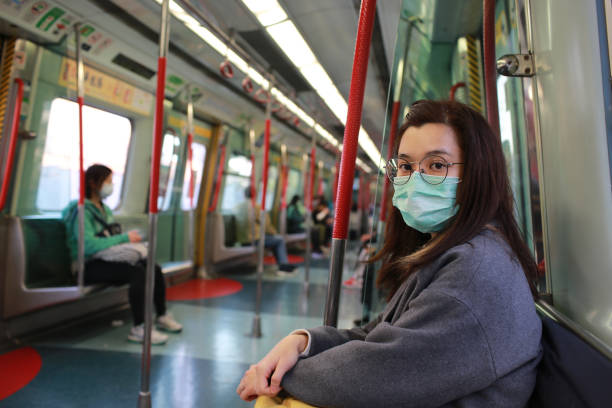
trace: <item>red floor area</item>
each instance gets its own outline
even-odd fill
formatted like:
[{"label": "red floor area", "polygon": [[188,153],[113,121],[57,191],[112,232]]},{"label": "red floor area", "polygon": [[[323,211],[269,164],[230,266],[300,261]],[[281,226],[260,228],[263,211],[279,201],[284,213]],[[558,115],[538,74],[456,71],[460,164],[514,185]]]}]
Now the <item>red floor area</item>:
[{"label": "red floor area", "polygon": [[40,356],[37,351],[30,347],[25,347],[0,355],[0,400],[1,400],[13,394],[25,386],[36,377],[39,372],[42,365],[42,361]]},{"label": "red floor area", "polygon": [[219,297],[230,295],[239,292],[243,286],[240,282],[234,280],[222,278],[212,280],[200,279],[195,279],[176,286],[169,287],[166,291],[166,296],[167,300],[192,300]]},{"label": "red floor area", "polygon": [[[295,264],[302,263],[304,262],[304,258],[300,256],[294,255],[288,255],[288,259],[290,264]],[[274,256],[265,256],[264,259],[264,265],[275,265],[276,263]]]}]

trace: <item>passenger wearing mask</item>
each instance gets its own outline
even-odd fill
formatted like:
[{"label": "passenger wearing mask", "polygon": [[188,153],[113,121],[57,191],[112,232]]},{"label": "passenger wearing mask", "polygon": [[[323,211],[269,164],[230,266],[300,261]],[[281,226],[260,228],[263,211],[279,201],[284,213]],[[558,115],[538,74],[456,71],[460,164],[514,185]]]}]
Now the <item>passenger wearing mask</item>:
[{"label": "passenger wearing mask", "polygon": [[541,322],[536,312],[534,302],[537,268],[529,249],[522,239],[514,216],[513,199],[500,140],[480,114],[468,106],[453,101],[419,101],[411,105],[394,150],[395,157],[386,164],[386,171],[394,187],[393,204],[381,251],[372,259],[382,261],[376,284],[388,292],[388,303],[382,314],[365,326],[347,330],[326,326],[296,331],[283,339],[258,363],[247,370],[236,391],[246,401],[264,395],[257,407],[273,407],[277,402],[264,398],[274,396],[282,389],[305,403],[331,408],[352,407],[525,407],[535,386],[537,365],[541,358]]},{"label": "passenger wearing mask", "polygon": [[[251,201],[252,195],[250,186],[245,189],[245,200],[236,206],[234,212],[236,217],[237,229],[240,234],[239,240],[242,244],[257,245],[260,238],[261,231],[260,220],[261,208],[257,203],[254,209]],[[289,264],[286,246],[284,239],[277,232],[275,228],[272,224],[268,213],[266,213],[266,217],[264,229],[264,248],[272,250],[279,268],[280,275],[292,273],[295,269],[294,265]]]},{"label": "passenger wearing mask", "polygon": [[[143,237],[135,229],[122,234],[120,225],[114,222],[112,211],[102,202],[113,193],[112,170],[104,165],[96,164],[89,167],[85,172],[84,241],[85,260],[84,283],[88,285],[102,283],[117,285],[129,284],[128,296],[133,318],[133,326],[128,335],[128,340],[135,342],[142,342],[144,337],[144,303],[147,247],[141,243]],[[175,320],[171,314],[166,312],[165,283],[160,267],[156,265],[155,272],[154,304],[157,316],[155,322],[158,328],[167,332],[176,333],[182,331],[182,325]],[[67,234],[67,242],[73,262],[73,274],[77,269],[77,250],[79,231],[77,200],[70,203],[62,212]],[[168,339],[167,335],[153,328],[151,340],[153,345],[164,344]]]},{"label": "passenger wearing mask", "polygon": [[303,211],[300,205],[300,195],[294,195],[291,200],[289,205],[287,207],[287,233],[290,234],[300,233],[304,232],[303,221],[304,223],[305,217]]}]

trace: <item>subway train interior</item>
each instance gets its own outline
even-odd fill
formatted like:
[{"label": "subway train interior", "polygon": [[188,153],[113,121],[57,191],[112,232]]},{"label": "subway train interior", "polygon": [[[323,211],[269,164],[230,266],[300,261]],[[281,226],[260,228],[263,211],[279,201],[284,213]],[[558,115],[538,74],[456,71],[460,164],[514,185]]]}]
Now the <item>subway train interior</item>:
[{"label": "subway train interior", "polygon": [[[387,305],[387,294],[375,284],[382,261],[364,262],[383,247],[393,205],[393,183],[387,175],[401,125],[417,100],[456,100],[485,116],[501,141],[519,231],[537,265],[535,308],[539,317],[564,333],[543,332],[544,354],[530,406],[609,407],[612,400],[612,0],[527,0],[0,0],[0,407],[248,407],[236,392],[244,372],[293,330],[326,325],[346,329],[372,322]],[[93,197],[103,201],[120,231],[104,223],[105,239],[137,249],[139,279],[118,276],[115,281],[91,278],[92,265],[114,265],[88,244],[89,223],[98,221]],[[154,297],[158,315],[171,316],[165,333],[154,330]],[[87,179],[94,164],[107,170],[95,186]],[[158,295],[164,288],[168,313],[159,312]],[[569,390],[575,399],[559,403],[558,396]],[[404,407],[421,406],[407,399]]]}]

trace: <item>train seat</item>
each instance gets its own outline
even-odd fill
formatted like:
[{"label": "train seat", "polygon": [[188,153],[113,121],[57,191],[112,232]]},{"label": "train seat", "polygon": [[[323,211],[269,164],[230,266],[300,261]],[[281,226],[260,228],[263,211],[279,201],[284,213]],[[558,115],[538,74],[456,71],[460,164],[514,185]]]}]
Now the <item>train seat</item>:
[{"label": "train seat", "polygon": [[205,247],[210,248],[210,259],[214,265],[216,264],[231,260],[243,260],[252,257],[255,253],[255,246],[251,245],[245,246],[241,246],[237,240],[236,221],[233,215],[222,214],[219,212],[213,212],[211,216],[212,235],[208,235],[212,244]]},{"label": "train seat", "polygon": [[284,237],[286,244],[289,244],[301,241],[305,241],[307,237],[305,232],[301,232],[303,233],[286,234]]},{"label": "train seat", "polygon": [[71,262],[68,248],[66,244],[66,236],[64,223],[61,219],[35,216],[21,218],[25,249],[26,271],[24,281],[25,286],[29,288],[56,287],[70,286],[75,285],[75,280],[71,272]]},{"label": "train seat", "polygon": [[543,335],[542,333],[543,357],[539,365],[535,389],[530,401],[529,408],[578,407],[608,407],[612,398],[612,361],[607,358],[572,332],[547,316],[542,315]]}]

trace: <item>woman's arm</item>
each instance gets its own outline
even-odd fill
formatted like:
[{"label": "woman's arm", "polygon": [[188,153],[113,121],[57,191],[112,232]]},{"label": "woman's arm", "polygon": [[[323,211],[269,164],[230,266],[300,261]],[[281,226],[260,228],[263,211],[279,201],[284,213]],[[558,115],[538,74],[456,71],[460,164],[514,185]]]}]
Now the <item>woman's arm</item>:
[{"label": "woman's arm", "polygon": [[395,324],[379,323],[363,340],[343,341],[349,338],[343,333],[333,334],[333,329],[316,329],[312,331],[312,356],[298,361],[292,370],[286,373],[281,386],[297,398],[311,404],[328,407],[349,407],[353,408],[381,406],[396,407],[419,407],[438,406],[486,387],[496,379],[495,371],[485,335],[478,321],[467,306],[458,300],[442,292],[426,289],[418,296]]},{"label": "woman's arm", "polygon": [[[123,243],[130,242],[129,238],[127,233],[120,234],[108,237],[100,237],[96,236],[96,223],[94,218],[85,211],[85,232],[84,236],[85,252],[85,257],[89,257],[100,251],[101,251],[115,245]],[[78,222],[73,222],[73,236],[78,238]]]}]

